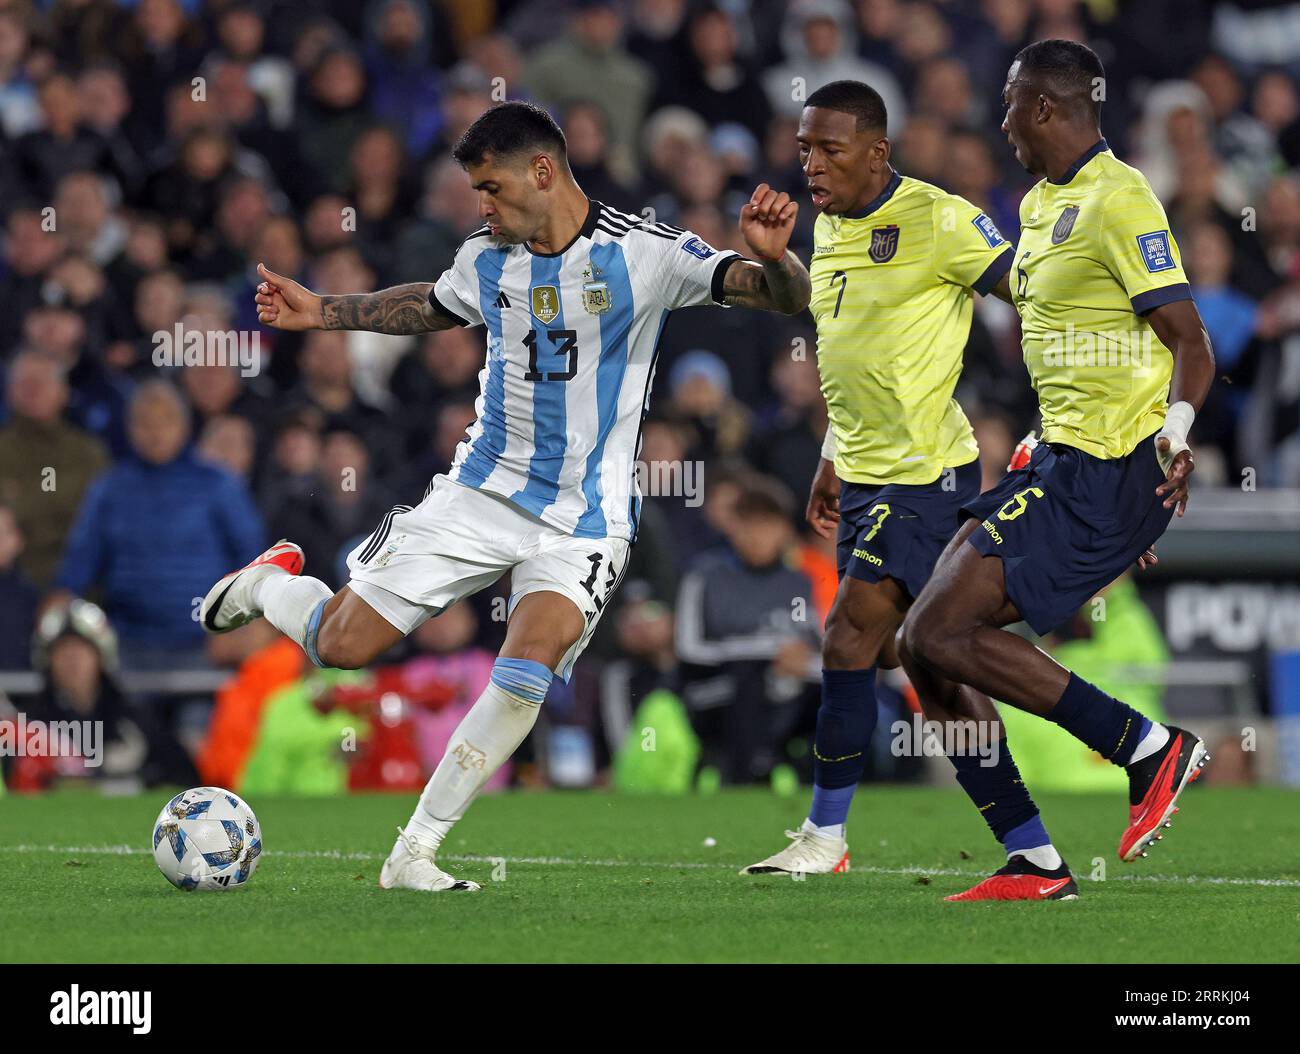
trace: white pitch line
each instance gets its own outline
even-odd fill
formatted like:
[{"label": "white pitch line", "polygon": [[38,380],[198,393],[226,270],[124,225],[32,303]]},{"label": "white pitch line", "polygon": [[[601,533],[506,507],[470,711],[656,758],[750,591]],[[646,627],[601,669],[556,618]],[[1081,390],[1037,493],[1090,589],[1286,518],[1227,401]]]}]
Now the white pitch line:
[{"label": "white pitch line", "polygon": [[[641,868],[671,870],[739,870],[735,864],[716,862],[675,862],[577,858],[549,856],[491,856],[476,854],[443,854],[440,859],[459,862],[493,864],[500,862],[525,865],[619,868]],[[1275,888],[1300,888],[1300,879],[1265,879],[1236,877],[1129,873],[1119,875],[1105,881],[1172,883],[1194,885],[1221,885]],[[150,850],[124,845],[102,846],[65,846],[21,844],[12,846],[0,846],[0,852],[99,855],[152,855]],[[974,878],[987,877],[988,872],[968,870],[913,866],[890,868],[866,865],[852,867],[853,872],[893,876],[928,876]],[[265,856],[298,859],[327,859],[345,861],[373,861],[386,859],[386,854],[332,850],[310,851],[268,851]],[[1082,875],[1075,875],[1076,880],[1090,882],[1097,881]]]}]

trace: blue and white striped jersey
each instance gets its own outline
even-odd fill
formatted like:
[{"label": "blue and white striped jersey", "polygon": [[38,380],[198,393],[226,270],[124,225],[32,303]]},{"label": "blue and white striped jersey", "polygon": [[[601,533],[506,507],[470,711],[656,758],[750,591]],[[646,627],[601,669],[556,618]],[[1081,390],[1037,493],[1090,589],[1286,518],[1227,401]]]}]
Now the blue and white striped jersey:
[{"label": "blue and white striped jersey", "polygon": [[509,244],[481,229],[463,242],[451,267],[437,281],[430,295],[442,310],[469,325],[486,325],[488,352],[476,405],[477,419],[457,449],[449,478],[499,495],[566,533],[582,537],[634,538],[641,502],[635,467],[663,324],[672,309],[722,302],[722,279],[734,252],[719,252],[688,231],[619,212],[593,200],[581,231],[569,246],[557,254],[537,254],[525,244]]}]

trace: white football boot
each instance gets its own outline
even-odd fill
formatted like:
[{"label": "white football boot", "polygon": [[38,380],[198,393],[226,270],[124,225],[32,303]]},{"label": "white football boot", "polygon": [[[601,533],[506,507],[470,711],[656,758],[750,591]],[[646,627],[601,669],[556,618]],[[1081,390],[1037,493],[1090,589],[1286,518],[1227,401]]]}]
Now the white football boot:
[{"label": "white football boot", "polygon": [[786,831],[785,835],[792,840],[790,845],[776,854],[740,870],[740,874],[795,873],[804,874],[843,873],[850,871],[850,863],[847,842],[844,838],[823,836],[809,829],[810,825],[806,821],[798,831]]},{"label": "white football boot", "polygon": [[382,889],[409,889],[425,891],[478,891],[481,887],[475,882],[456,878],[437,867],[433,848],[420,842],[413,836],[407,834],[399,826],[397,842],[381,869],[379,884]]},{"label": "white football boot", "polygon": [[282,539],[246,566],[221,578],[208,592],[200,605],[200,622],[211,633],[225,633],[237,628],[263,615],[252,599],[253,587],[268,575],[284,572],[293,575],[301,574],[305,561],[303,551],[297,544]]}]

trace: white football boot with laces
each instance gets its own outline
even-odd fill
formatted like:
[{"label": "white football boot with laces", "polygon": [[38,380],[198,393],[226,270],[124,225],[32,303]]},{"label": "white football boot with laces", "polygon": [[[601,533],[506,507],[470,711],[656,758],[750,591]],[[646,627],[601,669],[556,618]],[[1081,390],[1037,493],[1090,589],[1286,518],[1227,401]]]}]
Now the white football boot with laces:
[{"label": "white football boot with laces", "polygon": [[847,842],[843,837],[828,837],[810,829],[806,821],[798,831],[786,831],[785,835],[792,840],[790,845],[776,854],[741,870],[740,874],[798,873],[806,874],[843,873],[851,870]]},{"label": "white football boot with laces", "polygon": [[413,836],[407,834],[399,826],[397,843],[384,863],[379,878],[379,886],[384,889],[408,889],[426,891],[477,891],[481,888],[476,882],[456,878],[437,867],[433,848],[420,842]]},{"label": "white football boot with laces", "polygon": [[252,599],[253,587],[268,575],[282,573],[297,575],[302,571],[305,561],[302,549],[294,543],[282,539],[244,567],[223,577],[211,587],[200,606],[200,620],[205,629],[213,633],[225,633],[237,628],[263,615]]}]

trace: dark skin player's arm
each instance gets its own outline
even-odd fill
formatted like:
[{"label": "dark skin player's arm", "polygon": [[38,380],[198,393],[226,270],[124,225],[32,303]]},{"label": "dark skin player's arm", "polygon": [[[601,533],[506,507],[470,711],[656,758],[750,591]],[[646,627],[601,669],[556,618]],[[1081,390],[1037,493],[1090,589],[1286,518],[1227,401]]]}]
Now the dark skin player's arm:
[{"label": "dark skin player's arm", "polygon": [[1009,280],[1011,271],[1008,271],[989,292],[1000,299],[1010,304],[1013,303]]},{"label": "dark skin player's arm", "polygon": [[[1189,403],[1196,411],[1200,411],[1215,376],[1215,363],[1211,343],[1194,301],[1187,299],[1163,305],[1152,310],[1145,316],[1163,345],[1171,351],[1173,366],[1168,400],[1170,404],[1182,401]],[[1182,451],[1176,455],[1165,482],[1155,492],[1161,497],[1165,508],[1176,507],[1178,516],[1184,515],[1189,493],[1189,478],[1195,466],[1191,451]],[[1168,450],[1169,440],[1159,438],[1160,450]]]}]

